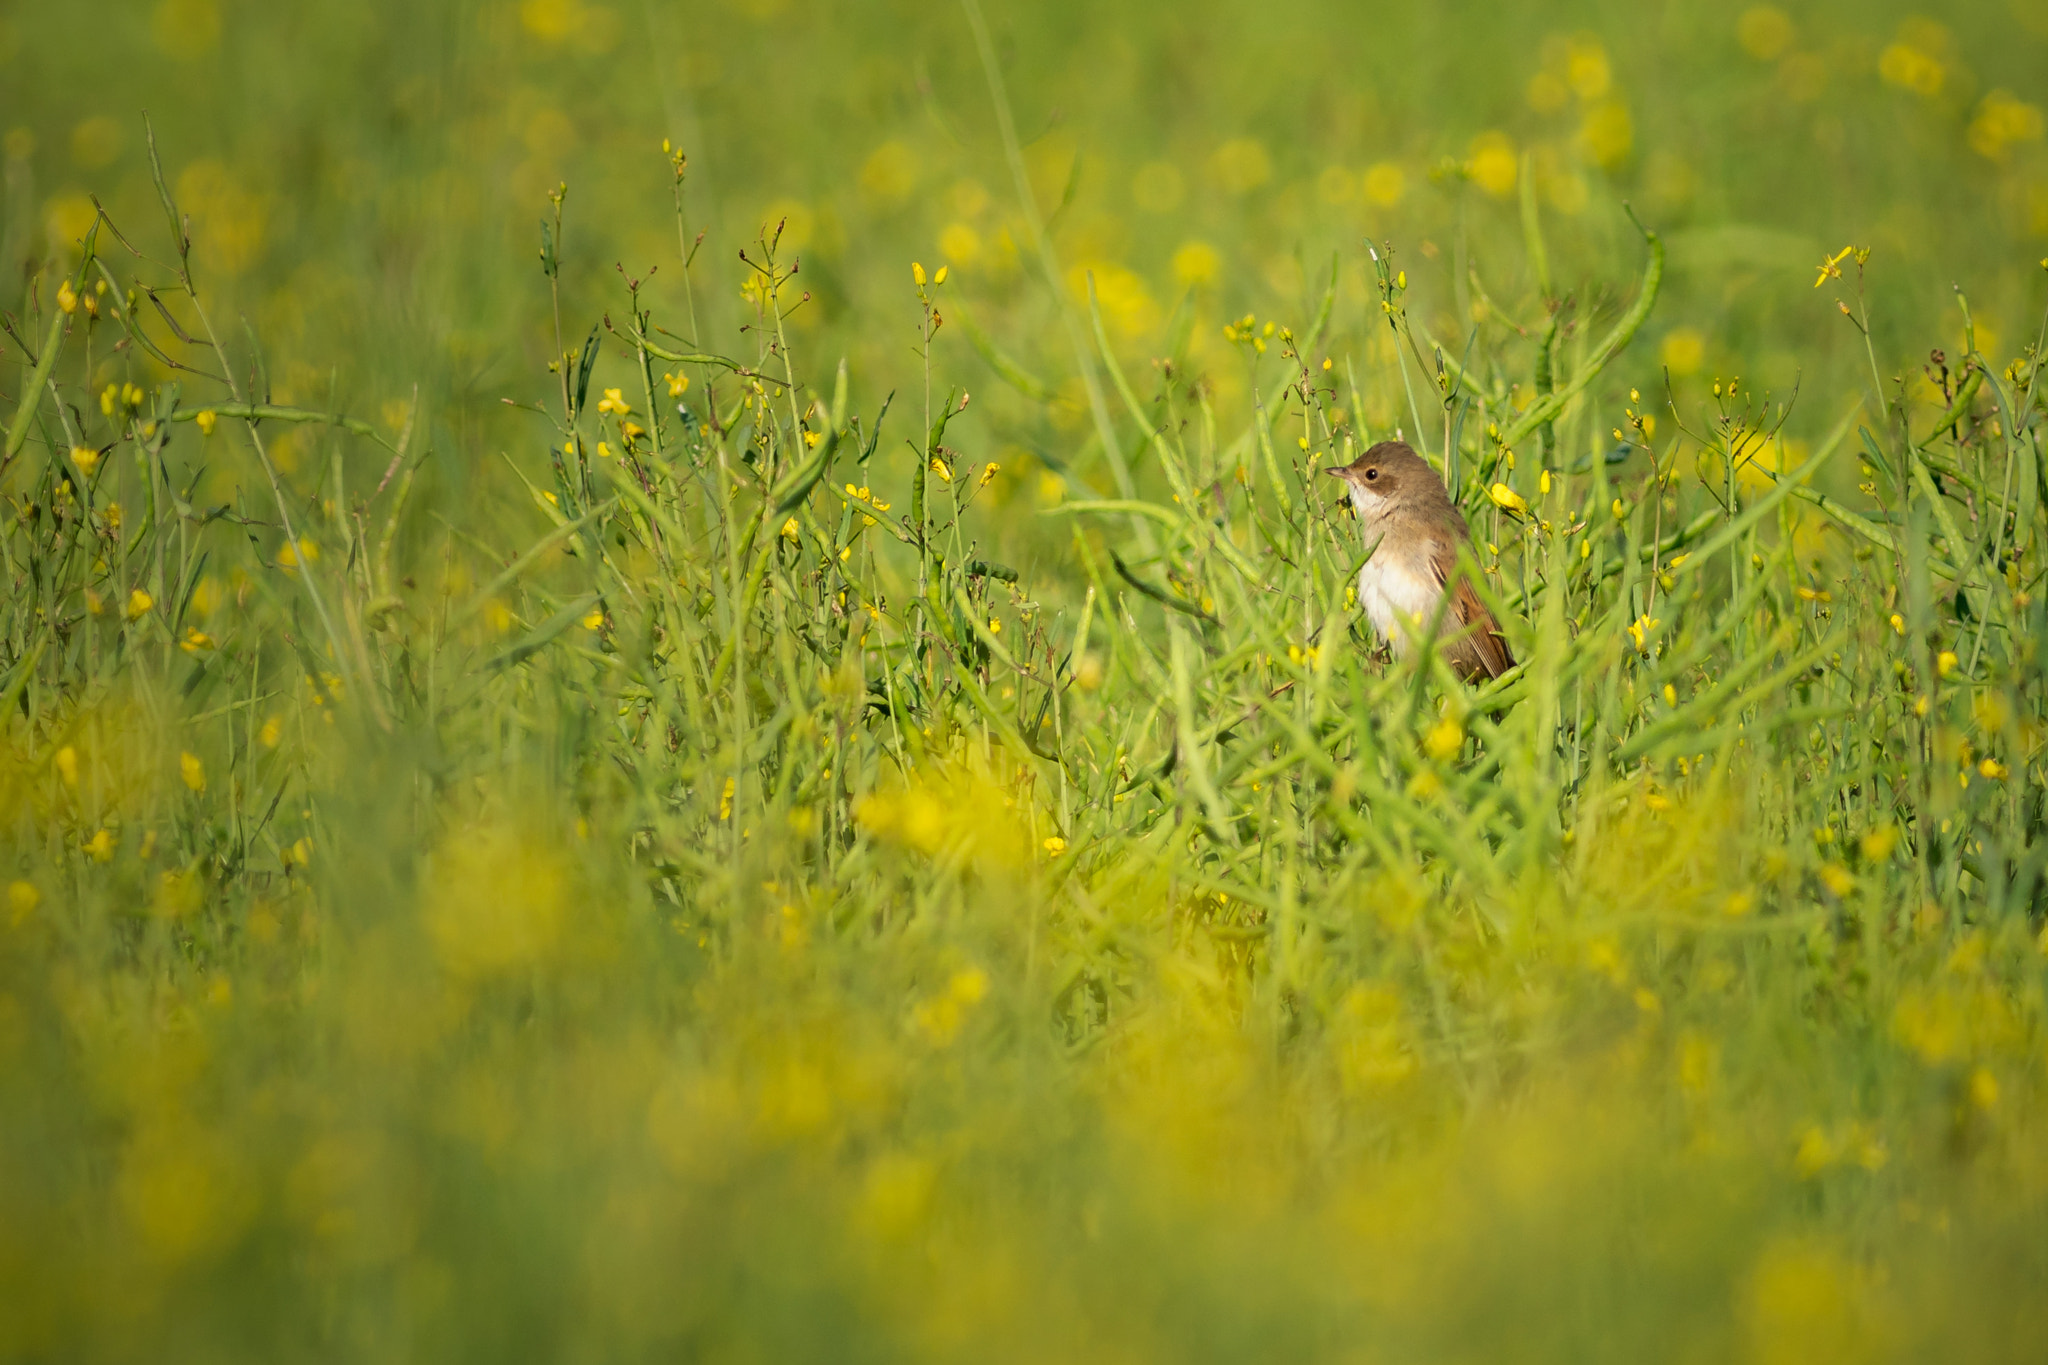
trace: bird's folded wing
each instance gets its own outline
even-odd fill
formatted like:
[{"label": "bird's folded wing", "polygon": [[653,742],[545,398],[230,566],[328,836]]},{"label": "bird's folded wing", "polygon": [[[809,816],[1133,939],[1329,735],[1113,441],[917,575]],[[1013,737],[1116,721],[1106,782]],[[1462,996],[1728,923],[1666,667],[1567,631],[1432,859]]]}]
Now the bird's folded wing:
[{"label": "bird's folded wing", "polygon": [[1445,538],[1432,543],[1429,563],[1438,584],[1451,594],[1448,614],[1459,628],[1460,644],[1469,647],[1475,661],[1489,677],[1499,677],[1515,664],[1496,621],[1479,597],[1468,578],[1459,573],[1454,584],[1451,579],[1457,568],[1455,545]]}]

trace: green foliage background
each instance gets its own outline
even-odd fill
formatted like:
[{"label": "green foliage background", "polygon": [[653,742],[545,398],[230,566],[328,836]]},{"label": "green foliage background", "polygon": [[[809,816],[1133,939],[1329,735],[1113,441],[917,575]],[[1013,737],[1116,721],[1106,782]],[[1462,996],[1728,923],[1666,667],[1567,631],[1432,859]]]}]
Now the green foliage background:
[{"label": "green foliage background", "polygon": [[[1046,5],[961,10],[876,4],[160,4],[0,5],[5,591],[0,630],[0,1359],[660,1358],[2035,1359],[2041,1349],[2044,1039],[2042,323],[2048,217],[2041,5],[1755,7]],[[1400,430],[1446,469],[1476,531],[1473,564],[1524,666],[1475,691],[1431,657],[1387,658],[1347,590],[1367,547],[1316,469]]]}]

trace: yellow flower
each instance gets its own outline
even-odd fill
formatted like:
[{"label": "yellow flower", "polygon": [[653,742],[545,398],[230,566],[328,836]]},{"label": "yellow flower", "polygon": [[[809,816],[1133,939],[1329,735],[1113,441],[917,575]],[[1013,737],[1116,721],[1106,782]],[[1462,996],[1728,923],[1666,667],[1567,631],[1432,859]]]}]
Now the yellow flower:
[{"label": "yellow flower", "polygon": [[1550,493],[1552,485],[1552,477],[1549,470],[1545,469],[1539,472],[1539,494],[1546,495]]},{"label": "yellow flower", "polygon": [[1489,490],[1489,497],[1499,507],[1514,514],[1527,513],[1527,503],[1523,498],[1505,483],[1495,482]]},{"label": "yellow flower", "polygon": [[1395,206],[1403,198],[1406,186],[1406,174],[1399,165],[1390,161],[1382,161],[1370,166],[1365,172],[1361,182],[1363,196],[1369,204],[1382,208]]},{"label": "yellow flower", "polygon": [[1056,835],[1050,836],[1043,840],[1043,847],[1049,856],[1057,857],[1067,849],[1069,843],[1063,838]]},{"label": "yellow flower", "polygon": [[1959,657],[1952,651],[1943,651],[1937,655],[1936,665],[1939,675],[1943,678],[1947,678],[1956,672],[1959,665]]},{"label": "yellow flower", "polygon": [[999,619],[993,616],[988,619],[988,629],[991,634],[1000,634],[1002,629],[1002,625]]},{"label": "yellow flower", "polygon": [[1810,1178],[1822,1172],[1836,1160],[1838,1155],[1835,1145],[1818,1125],[1809,1125],[1803,1130],[1794,1158],[1795,1168],[1802,1177]]},{"label": "yellow flower", "polygon": [[1839,864],[1830,862],[1823,866],[1820,874],[1823,881],[1832,893],[1839,898],[1845,898],[1855,889],[1856,883],[1854,876]]},{"label": "yellow flower", "polygon": [[597,410],[602,414],[614,414],[622,417],[630,413],[631,407],[623,398],[621,388],[609,388],[604,390]]},{"label": "yellow flower", "polygon": [[[1221,270],[1222,260],[1215,248],[1203,241],[1189,241],[1179,247],[1171,259],[1170,267],[1177,281],[1183,285],[1207,285],[1213,283]],[[1226,339],[1235,339],[1234,331],[1226,325]]]},{"label": "yellow flower", "polygon": [[933,281],[934,285],[944,285],[948,274],[948,267],[942,265],[936,271],[933,276]]},{"label": "yellow flower", "polygon": [[1887,860],[1896,846],[1898,838],[1898,830],[1890,825],[1882,825],[1869,830],[1860,840],[1860,849],[1866,861],[1875,863]]},{"label": "yellow flower", "polygon": [[611,453],[607,443],[600,441],[596,447],[596,454],[601,458],[611,458]]},{"label": "yellow flower", "polygon": [[1761,61],[1776,60],[1794,40],[1794,29],[1791,19],[1780,9],[1765,4],[1747,9],[1737,22],[1737,39],[1748,54]]},{"label": "yellow flower", "polygon": [[1979,765],[1979,772],[1985,779],[1997,781],[2003,779],[2009,774],[2006,766],[1987,756]]},{"label": "yellow flower", "polygon": [[997,463],[991,462],[985,466],[979,480],[979,486],[986,487],[996,476],[999,471],[1000,467]]},{"label": "yellow flower", "polygon": [[1584,101],[1598,99],[1608,92],[1611,82],[1611,69],[1608,57],[1598,39],[1587,34],[1571,39],[1567,47],[1566,78],[1575,94]]},{"label": "yellow flower", "polygon": [[1617,944],[1610,938],[1603,937],[1595,940],[1586,946],[1586,966],[1590,970],[1606,977],[1618,987],[1627,983],[1629,973]]},{"label": "yellow flower", "polygon": [[931,472],[937,475],[942,481],[950,482],[952,477],[950,469],[943,460],[937,457],[933,457],[930,462]]},{"label": "yellow flower", "polygon": [[1496,197],[1505,197],[1515,189],[1519,172],[1519,159],[1512,141],[1503,133],[1492,131],[1481,134],[1473,140],[1465,169],[1470,178],[1488,193]]},{"label": "yellow flower", "polygon": [[942,253],[950,258],[959,259],[964,266],[972,266],[982,253],[982,240],[980,234],[968,223],[956,221],[945,228],[938,237],[938,244]]},{"label": "yellow flower", "polygon": [[82,446],[74,446],[71,450],[71,458],[81,472],[89,476],[93,473],[101,457],[101,453],[94,448]]},{"label": "yellow flower", "polygon": [[282,731],[281,718],[277,716],[267,718],[259,733],[259,741],[267,748],[276,748],[281,739]]},{"label": "yellow flower", "polygon": [[931,1040],[941,1046],[948,1045],[958,1033],[966,1010],[976,1004],[986,995],[989,983],[986,972],[976,966],[954,972],[943,994],[917,1005],[913,1011],[914,1022]]},{"label": "yellow flower", "polygon": [[920,263],[913,261],[912,266],[912,272],[915,284],[920,287],[924,286],[927,282],[927,276],[924,268]]},{"label": "yellow flower", "polygon": [[1824,261],[1819,265],[1815,288],[1820,288],[1830,279],[1841,279],[1840,263],[1853,253],[1853,246],[1847,246]]},{"label": "yellow flower", "polygon": [[1621,498],[1615,498],[1612,503],[1610,509],[1611,515],[1617,520],[1625,520],[1627,516],[1627,509]]},{"label": "yellow flower", "polygon": [[210,436],[214,431],[218,418],[217,413],[210,409],[206,409],[196,413],[195,422],[204,436]]},{"label": "yellow flower", "polygon": [[1995,1106],[1999,1097],[1999,1089],[1997,1081],[1990,1071],[1980,1066],[1974,1070],[1970,1078],[1969,1091],[1971,1100],[1978,1108],[1987,1110]]},{"label": "yellow flower", "polygon": [[71,746],[67,745],[60,748],[53,757],[53,763],[60,777],[66,786],[76,788],[78,781],[78,760],[76,750]]},{"label": "yellow flower", "polygon": [[1903,637],[1905,633],[1905,623],[1902,616],[1896,612],[1889,616],[1889,622],[1895,634]]},{"label": "yellow flower", "polygon": [[799,524],[795,516],[790,516],[783,524],[780,531],[781,536],[794,544],[798,541],[800,530]]},{"label": "yellow flower", "polygon": [[1583,149],[1604,168],[1612,169],[1625,160],[1633,146],[1633,123],[1627,105],[1619,100],[1609,99],[1592,106],[1587,112],[1581,126],[1578,140]]},{"label": "yellow flower", "polygon": [[1968,140],[1973,150],[1990,159],[2003,161],[2014,144],[2042,140],[2044,128],[2042,109],[2023,102],[2006,90],[1993,90],[1983,101],[1968,131]]},{"label": "yellow flower", "polygon": [[1926,97],[1938,96],[1945,82],[1946,70],[1943,62],[1916,42],[1902,39],[1891,44],[1880,55],[1879,74],[1885,81]]},{"label": "yellow flower", "polygon": [[59,309],[67,315],[75,312],[78,302],[78,297],[70,282],[67,280],[60,283],[57,295]]},{"label": "yellow flower", "polygon": [[1273,168],[1270,153],[1259,140],[1249,137],[1239,137],[1226,142],[1215,151],[1210,159],[1210,171],[1227,192],[1233,195],[1243,195],[1266,183],[1271,177]]},{"label": "yellow flower", "polygon": [[604,623],[604,615],[602,607],[593,609],[581,619],[581,624],[586,630],[594,632],[600,630]]},{"label": "yellow flower", "polygon": [[688,375],[666,373],[662,376],[668,388],[668,396],[672,398],[680,398],[687,390],[691,381]]},{"label": "yellow flower", "polygon": [[1645,641],[1661,622],[1656,618],[1644,615],[1625,629],[1638,652],[1645,648]]},{"label": "yellow flower", "polygon": [[196,654],[215,647],[215,641],[207,634],[195,628],[188,628],[187,638],[180,642],[180,648],[189,654]]},{"label": "yellow flower", "polygon": [[1695,328],[1684,327],[1675,329],[1664,338],[1660,348],[1660,359],[1663,365],[1679,376],[1688,376],[1698,371],[1705,360],[1706,338]]},{"label": "yellow flower", "polygon": [[1434,759],[1441,761],[1448,760],[1461,752],[1466,735],[1459,721],[1454,717],[1447,715],[1428,731],[1424,739],[1425,751]]},{"label": "yellow flower", "polygon": [[10,883],[7,893],[10,927],[18,928],[33,913],[40,903],[41,897],[39,890],[31,883],[25,880],[17,880]]},{"label": "yellow flower", "polygon": [[82,846],[83,850],[97,862],[107,863],[112,860],[116,842],[110,830],[103,826],[88,840]]},{"label": "yellow flower", "polygon": [[294,569],[302,563],[309,565],[317,561],[319,554],[318,548],[310,539],[299,537],[295,546],[289,539],[279,552],[277,561],[280,566],[287,569]]},{"label": "yellow flower", "polygon": [[622,437],[629,444],[645,434],[645,429],[630,421],[621,421],[620,426]]},{"label": "yellow flower", "polygon": [[149,611],[154,604],[154,600],[149,593],[139,588],[132,590],[127,602],[125,612],[128,619],[132,621],[137,620]]},{"label": "yellow flower", "polygon": [[724,822],[731,818],[735,791],[735,783],[733,778],[727,777],[724,782],[720,800],[719,819]]},{"label": "yellow flower", "polygon": [[206,788],[206,781],[202,759],[189,752],[182,752],[179,759],[180,777],[186,787],[194,793],[202,793]]}]

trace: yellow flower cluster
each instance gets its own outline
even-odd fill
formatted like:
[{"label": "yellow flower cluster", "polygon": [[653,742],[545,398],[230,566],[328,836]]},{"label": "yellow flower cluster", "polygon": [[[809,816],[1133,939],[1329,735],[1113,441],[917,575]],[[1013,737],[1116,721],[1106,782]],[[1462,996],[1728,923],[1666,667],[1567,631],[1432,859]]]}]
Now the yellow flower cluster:
[{"label": "yellow flower cluster", "polygon": [[132,411],[140,407],[147,395],[141,388],[131,383],[108,384],[99,396],[99,404],[104,415],[111,417],[119,410]]},{"label": "yellow flower cluster", "polygon": [[1249,313],[1234,322],[1224,324],[1223,333],[1225,340],[1232,343],[1249,345],[1256,354],[1263,355],[1267,348],[1266,342],[1276,334],[1277,324],[1269,320],[1261,328],[1253,315]]}]

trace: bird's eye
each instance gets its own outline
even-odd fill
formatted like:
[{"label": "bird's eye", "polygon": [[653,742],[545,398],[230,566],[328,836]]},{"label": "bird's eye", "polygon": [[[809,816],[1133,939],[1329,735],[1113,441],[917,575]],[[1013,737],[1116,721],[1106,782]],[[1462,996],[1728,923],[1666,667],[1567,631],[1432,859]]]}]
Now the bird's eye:
[{"label": "bird's eye", "polygon": [[1366,470],[1365,476],[1368,481],[1375,481],[1379,476],[1379,471],[1375,468]]}]

